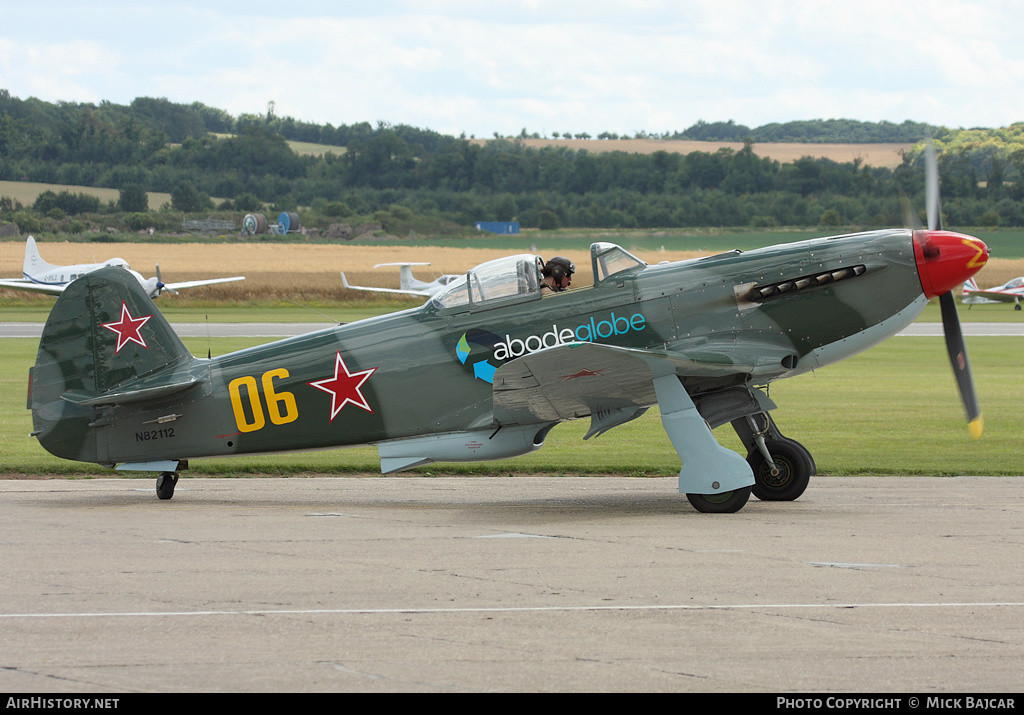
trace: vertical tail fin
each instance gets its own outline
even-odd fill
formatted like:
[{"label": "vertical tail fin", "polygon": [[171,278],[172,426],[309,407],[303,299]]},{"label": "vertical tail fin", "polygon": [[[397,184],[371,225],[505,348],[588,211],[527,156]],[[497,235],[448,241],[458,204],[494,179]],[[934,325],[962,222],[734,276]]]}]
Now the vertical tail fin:
[{"label": "vertical tail fin", "polygon": [[34,433],[49,452],[65,458],[104,463],[103,451],[92,427],[101,422],[103,406],[147,397],[171,389],[179,389],[183,382],[180,376],[195,359],[188,351],[134,276],[126,270],[114,267],[91,272],[71,283],[55,303],[43,331],[35,365],[30,373],[30,406],[33,413]]},{"label": "vertical tail fin", "polygon": [[402,264],[400,267],[400,287],[404,290],[415,290],[415,280],[412,273],[412,268],[410,264]]},{"label": "vertical tail fin", "polygon": [[38,250],[34,237],[29,235],[26,242],[25,258],[23,268],[23,274],[26,278],[44,273],[56,267],[43,260]]}]

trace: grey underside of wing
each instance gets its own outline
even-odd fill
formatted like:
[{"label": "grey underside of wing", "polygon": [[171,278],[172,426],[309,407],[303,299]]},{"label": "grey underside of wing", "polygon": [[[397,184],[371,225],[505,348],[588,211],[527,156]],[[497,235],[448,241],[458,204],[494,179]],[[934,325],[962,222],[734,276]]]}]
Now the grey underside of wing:
[{"label": "grey underside of wing", "polygon": [[716,364],[691,359],[681,354],[625,348],[589,343],[573,343],[535,352],[504,364],[495,373],[493,387],[495,421],[501,424],[523,424],[535,422],[551,422],[645,408],[657,403],[653,379],[669,374],[719,376],[745,372],[748,367],[731,364]]}]

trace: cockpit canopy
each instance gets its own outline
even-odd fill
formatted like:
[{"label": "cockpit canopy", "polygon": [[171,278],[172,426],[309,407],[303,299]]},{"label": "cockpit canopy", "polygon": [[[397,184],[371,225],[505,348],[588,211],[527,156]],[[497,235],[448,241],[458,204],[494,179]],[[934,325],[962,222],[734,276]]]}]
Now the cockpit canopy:
[{"label": "cockpit canopy", "polygon": [[[436,308],[451,309],[466,305],[470,310],[483,309],[541,298],[541,270],[545,264],[541,257],[533,254],[518,254],[483,263],[468,271],[466,275],[454,279],[441,291],[434,296],[431,302]],[[615,244],[599,242],[591,245],[591,255],[595,287],[600,287],[611,278],[642,269],[647,266],[645,262]]]},{"label": "cockpit canopy", "polygon": [[610,277],[645,267],[649,265],[616,244],[604,242],[592,243],[591,254],[595,286],[609,279]]},{"label": "cockpit canopy", "polygon": [[432,301],[435,306],[442,308],[452,308],[467,305],[472,309],[502,305],[540,297],[540,257],[530,254],[519,254],[490,261],[474,267],[467,274],[451,281],[446,288],[435,295]]}]

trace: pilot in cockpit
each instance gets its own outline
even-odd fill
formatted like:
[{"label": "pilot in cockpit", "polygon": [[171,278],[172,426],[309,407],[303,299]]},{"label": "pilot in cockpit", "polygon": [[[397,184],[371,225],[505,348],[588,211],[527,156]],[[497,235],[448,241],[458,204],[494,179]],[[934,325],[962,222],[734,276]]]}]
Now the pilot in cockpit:
[{"label": "pilot in cockpit", "polygon": [[561,256],[556,256],[549,260],[541,269],[541,290],[547,289],[553,292],[560,292],[568,289],[571,283],[572,276],[575,272],[575,267],[573,262],[566,258]]}]

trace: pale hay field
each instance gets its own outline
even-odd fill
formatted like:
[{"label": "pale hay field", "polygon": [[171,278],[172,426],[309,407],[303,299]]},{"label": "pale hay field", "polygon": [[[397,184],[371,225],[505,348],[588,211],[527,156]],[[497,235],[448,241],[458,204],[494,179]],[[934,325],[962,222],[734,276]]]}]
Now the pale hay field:
[{"label": "pale hay field", "polygon": [[[31,206],[43,191],[50,191],[57,193],[64,191],[74,194],[80,193],[98,197],[102,201],[118,201],[120,193],[118,189],[98,187],[15,181],[0,181],[0,196],[6,196],[19,201],[25,206]],[[148,205],[151,210],[156,210],[166,203],[170,204],[171,198],[170,193],[162,192],[148,192]]]},{"label": "pale hay field", "polygon": [[[159,262],[163,281],[169,282],[244,275],[246,281],[189,290],[188,296],[195,299],[246,301],[253,300],[339,301],[369,298],[366,292],[344,290],[339,273],[344,270],[351,284],[398,288],[398,268],[374,268],[375,264],[404,260],[430,262],[430,266],[414,267],[414,275],[421,280],[430,280],[444,273],[460,274],[480,263],[510,254],[509,249],[305,244],[244,243],[217,244],[75,243],[40,243],[40,253],[47,262],[62,265],[97,262],[116,257],[124,258],[133,269],[148,277],[155,275],[155,265]],[[1024,259],[997,259],[991,259],[978,276],[979,286],[992,287],[1024,274]],[[0,241],[0,278],[21,277],[24,259],[24,242]],[[637,250],[637,256],[650,263],[681,260],[706,255],[698,252]],[[574,287],[592,284],[593,279],[588,255],[573,255],[577,268]],[[0,291],[0,296],[23,297],[27,294],[14,291]]]},{"label": "pale hay field", "polygon": [[[339,273],[344,271],[351,284],[399,288],[399,271],[396,267],[374,269],[375,264],[407,260],[432,264],[414,268],[414,275],[421,280],[431,280],[443,274],[461,274],[479,263],[511,254],[508,249],[302,244],[243,243],[234,244],[41,243],[38,248],[45,261],[59,265],[98,262],[115,257],[123,258],[135,270],[147,277],[155,275],[155,265],[159,262],[163,281],[168,282],[245,275],[246,281],[188,290],[189,297],[219,300],[340,300],[371,297],[367,292],[344,290]],[[21,277],[24,261],[24,242],[0,242],[0,278]],[[578,271],[577,286],[593,283],[587,256],[577,258]],[[664,252],[640,257],[650,261],[677,260],[698,254],[679,252]],[[14,296],[12,291],[0,291],[0,295]],[[529,251],[525,242],[523,252]]]},{"label": "pale hay field", "polygon": [[[866,166],[894,168],[902,163],[902,152],[912,148],[912,143],[849,144],[754,143],[753,150],[756,155],[773,159],[782,163],[793,162],[805,156],[827,158],[844,164],[859,159]],[[615,152],[650,154],[659,151],[687,154],[693,152],[713,153],[724,147],[737,151],[744,148],[743,142],[716,142],[646,139],[595,140],[559,139],[520,139],[524,146],[538,148],[549,146],[566,147],[575,150],[584,149],[592,153]],[[479,139],[473,142],[484,146],[488,140]]]}]

